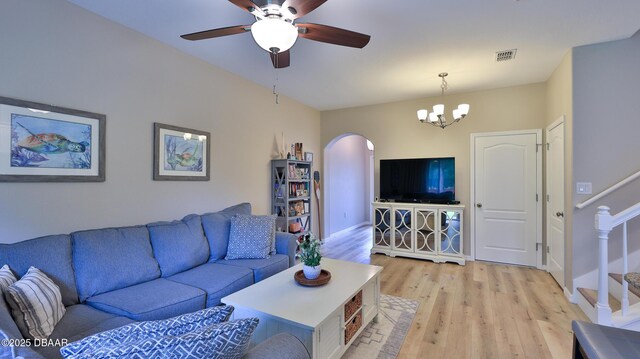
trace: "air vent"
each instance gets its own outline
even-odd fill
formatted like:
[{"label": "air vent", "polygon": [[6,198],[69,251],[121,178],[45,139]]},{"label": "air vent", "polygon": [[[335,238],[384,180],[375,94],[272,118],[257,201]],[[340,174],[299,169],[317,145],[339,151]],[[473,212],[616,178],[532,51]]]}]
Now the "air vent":
[{"label": "air vent", "polygon": [[496,62],[502,62],[511,60],[515,59],[515,57],[517,49],[509,49],[511,50],[507,50],[496,52]]}]

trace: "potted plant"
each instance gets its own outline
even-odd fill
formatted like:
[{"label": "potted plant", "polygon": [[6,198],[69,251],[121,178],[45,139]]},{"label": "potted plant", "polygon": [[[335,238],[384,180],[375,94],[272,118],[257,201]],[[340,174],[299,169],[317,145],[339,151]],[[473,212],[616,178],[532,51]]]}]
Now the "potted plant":
[{"label": "potted plant", "polygon": [[312,233],[308,233],[299,237],[298,241],[300,250],[298,256],[303,264],[303,270],[304,276],[308,279],[313,280],[319,277],[321,270],[320,262],[322,257],[320,253],[320,248],[322,244],[321,240],[317,239]]}]

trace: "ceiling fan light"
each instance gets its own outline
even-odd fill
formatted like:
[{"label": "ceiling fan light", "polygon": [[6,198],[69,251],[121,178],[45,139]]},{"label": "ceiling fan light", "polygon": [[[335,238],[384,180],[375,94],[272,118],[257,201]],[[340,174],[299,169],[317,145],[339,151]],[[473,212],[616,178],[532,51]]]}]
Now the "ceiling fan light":
[{"label": "ceiling fan light", "polygon": [[425,122],[428,116],[428,111],[425,109],[421,109],[417,111],[417,114],[419,121],[424,122]]},{"label": "ceiling fan light", "polygon": [[460,104],[458,107],[462,116],[466,116],[468,114],[470,107],[470,105],[468,104]]},{"label": "ceiling fan light", "polygon": [[251,32],[255,41],[260,47],[269,52],[276,53],[287,51],[295,44],[298,36],[298,30],[292,23],[279,19],[269,18],[265,18],[254,23],[251,27]]}]

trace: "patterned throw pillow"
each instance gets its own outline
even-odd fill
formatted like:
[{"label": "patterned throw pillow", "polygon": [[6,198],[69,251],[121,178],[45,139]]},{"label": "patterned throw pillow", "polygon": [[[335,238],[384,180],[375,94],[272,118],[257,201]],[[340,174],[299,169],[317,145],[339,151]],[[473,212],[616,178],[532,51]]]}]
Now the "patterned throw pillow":
[{"label": "patterned throw pillow", "polygon": [[8,265],[5,264],[1,269],[0,267],[0,295],[11,285],[17,281],[16,277],[14,275],[11,271]]},{"label": "patterned throw pillow", "polygon": [[38,339],[45,339],[49,337],[57,324],[66,312],[65,308],[63,304],[60,289],[51,279],[38,269],[34,267],[30,267],[26,274],[19,280],[8,287],[5,291],[5,296],[9,305],[12,309],[12,315],[21,332],[25,338]]},{"label": "patterned throw pillow", "polygon": [[275,215],[262,216],[244,215],[236,215],[231,220],[230,236],[226,259],[260,259],[269,258],[269,254],[275,244]]},{"label": "patterned throw pillow", "polygon": [[114,358],[165,358],[169,357],[174,359],[191,358],[219,358],[238,359],[242,358],[249,344],[251,336],[259,321],[256,317],[211,325],[179,336],[165,336],[149,338],[134,342],[115,346],[98,348],[80,354],[67,357],[69,359],[80,359],[99,358],[103,359]]},{"label": "patterned throw pillow", "polygon": [[215,324],[221,323],[227,321],[235,307],[226,305],[213,307],[163,320],[150,321],[134,323],[110,330],[98,333],[67,345],[60,349],[62,356],[66,358],[71,356],[80,354],[104,347],[111,347],[134,342],[153,337],[172,336],[178,336]]}]

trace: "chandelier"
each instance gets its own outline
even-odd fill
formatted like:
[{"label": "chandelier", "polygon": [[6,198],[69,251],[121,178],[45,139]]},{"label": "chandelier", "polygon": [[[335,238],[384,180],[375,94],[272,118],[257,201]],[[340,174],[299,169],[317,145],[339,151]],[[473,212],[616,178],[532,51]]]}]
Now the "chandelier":
[{"label": "chandelier", "polygon": [[[463,118],[465,118],[469,111],[469,104],[460,104],[457,108],[452,111],[453,117],[453,121],[448,123],[444,114],[445,112],[444,104],[438,104],[433,106],[433,112],[429,113],[426,109],[421,109],[417,111],[418,120],[422,123],[427,123],[439,127],[443,129],[452,124],[457,122]],[[448,88],[448,84],[445,78],[449,73],[444,72],[437,75],[442,79],[441,88],[441,95],[444,96],[445,92]]]}]

